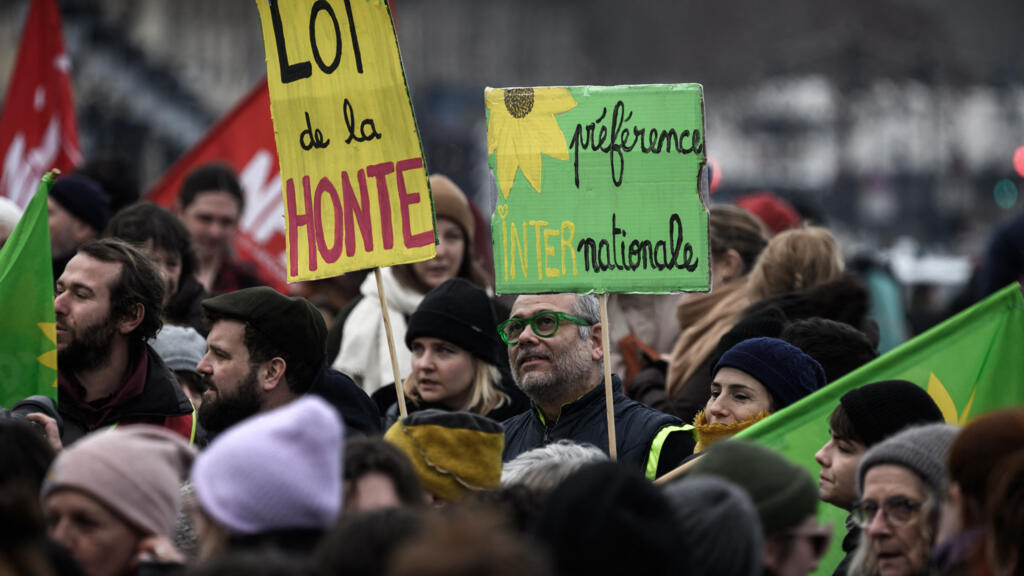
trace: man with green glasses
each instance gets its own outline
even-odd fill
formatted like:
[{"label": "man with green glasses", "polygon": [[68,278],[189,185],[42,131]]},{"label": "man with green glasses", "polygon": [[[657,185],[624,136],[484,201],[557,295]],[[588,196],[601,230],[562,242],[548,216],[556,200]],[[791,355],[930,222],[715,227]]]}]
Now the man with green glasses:
[{"label": "man with green glasses", "polygon": [[[516,383],[532,401],[532,409],[505,421],[506,441],[503,459],[509,461],[524,452],[560,440],[593,444],[608,453],[608,438],[605,411],[600,318],[598,299],[592,295],[570,294],[521,295],[513,305],[510,319],[498,326],[499,336],[508,346],[510,366]],[[619,378],[613,375],[614,409],[618,461],[641,471],[651,480],[675,467],[693,450],[692,427],[685,425],[675,417],[659,412],[623,395]]]}]

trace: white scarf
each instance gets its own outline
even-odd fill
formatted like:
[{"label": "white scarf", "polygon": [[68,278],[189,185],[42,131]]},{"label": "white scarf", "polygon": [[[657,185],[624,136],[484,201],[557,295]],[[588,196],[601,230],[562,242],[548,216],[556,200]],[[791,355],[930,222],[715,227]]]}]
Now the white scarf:
[{"label": "white scarf", "polygon": [[[363,297],[353,308],[345,322],[340,352],[332,367],[350,376],[369,394],[391,383],[394,378],[375,275],[371,274],[366,277],[360,289]],[[391,323],[399,370],[403,381],[411,371],[411,356],[405,344],[407,325],[406,317],[412,314],[425,296],[403,286],[397,279],[390,268],[383,268],[381,272]]]}]

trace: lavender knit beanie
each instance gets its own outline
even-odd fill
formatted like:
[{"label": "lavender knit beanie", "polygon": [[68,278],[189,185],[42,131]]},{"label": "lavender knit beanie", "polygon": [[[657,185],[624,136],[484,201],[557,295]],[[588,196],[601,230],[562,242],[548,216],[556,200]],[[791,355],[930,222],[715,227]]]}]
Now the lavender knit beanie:
[{"label": "lavender knit beanie", "polygon": [[278,409],[252,417],[225,431],[197,458],[192,474],[195,494],[203,510],[232,535],[245,535],[293,529],[326,529],[335,523],[341,509],[342,489],[343,425],[336,411],[317,396],[305,396]]}]

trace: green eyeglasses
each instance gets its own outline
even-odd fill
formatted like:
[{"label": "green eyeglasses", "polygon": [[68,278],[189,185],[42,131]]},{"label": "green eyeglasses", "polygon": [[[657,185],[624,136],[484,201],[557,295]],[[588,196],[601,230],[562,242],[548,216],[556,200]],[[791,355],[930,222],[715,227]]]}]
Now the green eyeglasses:
[{"label": "green eyeglasses", "polygon": [[529,318],[510,318],[498,326],[498,332],[503,342],[509,346],[514,346],[518,344],[521,335],[528,325],[537,337],[549,338],[555,335],[562,321],[565,320],[583,326],[592,326],[593,323],[571,314],[560,312],[544,310]]}]

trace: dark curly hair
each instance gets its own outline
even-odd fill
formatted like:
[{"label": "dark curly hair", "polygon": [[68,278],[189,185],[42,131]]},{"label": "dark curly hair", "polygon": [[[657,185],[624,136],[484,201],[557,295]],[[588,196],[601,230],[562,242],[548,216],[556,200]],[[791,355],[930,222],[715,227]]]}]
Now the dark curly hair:
[{"label": "dark curly hair", "polygon": [[138,246],[152,240],[153,248],[179,255],[181,262],[181,272],[179,280],[193,274],[196,270],[197,264],[196,257],[191,245],[191,238],[189,232],[177,217],[167,209],[149,202],[140,202],[125,208],[114,215],[108,223],[104,236],[119,238]]}]

